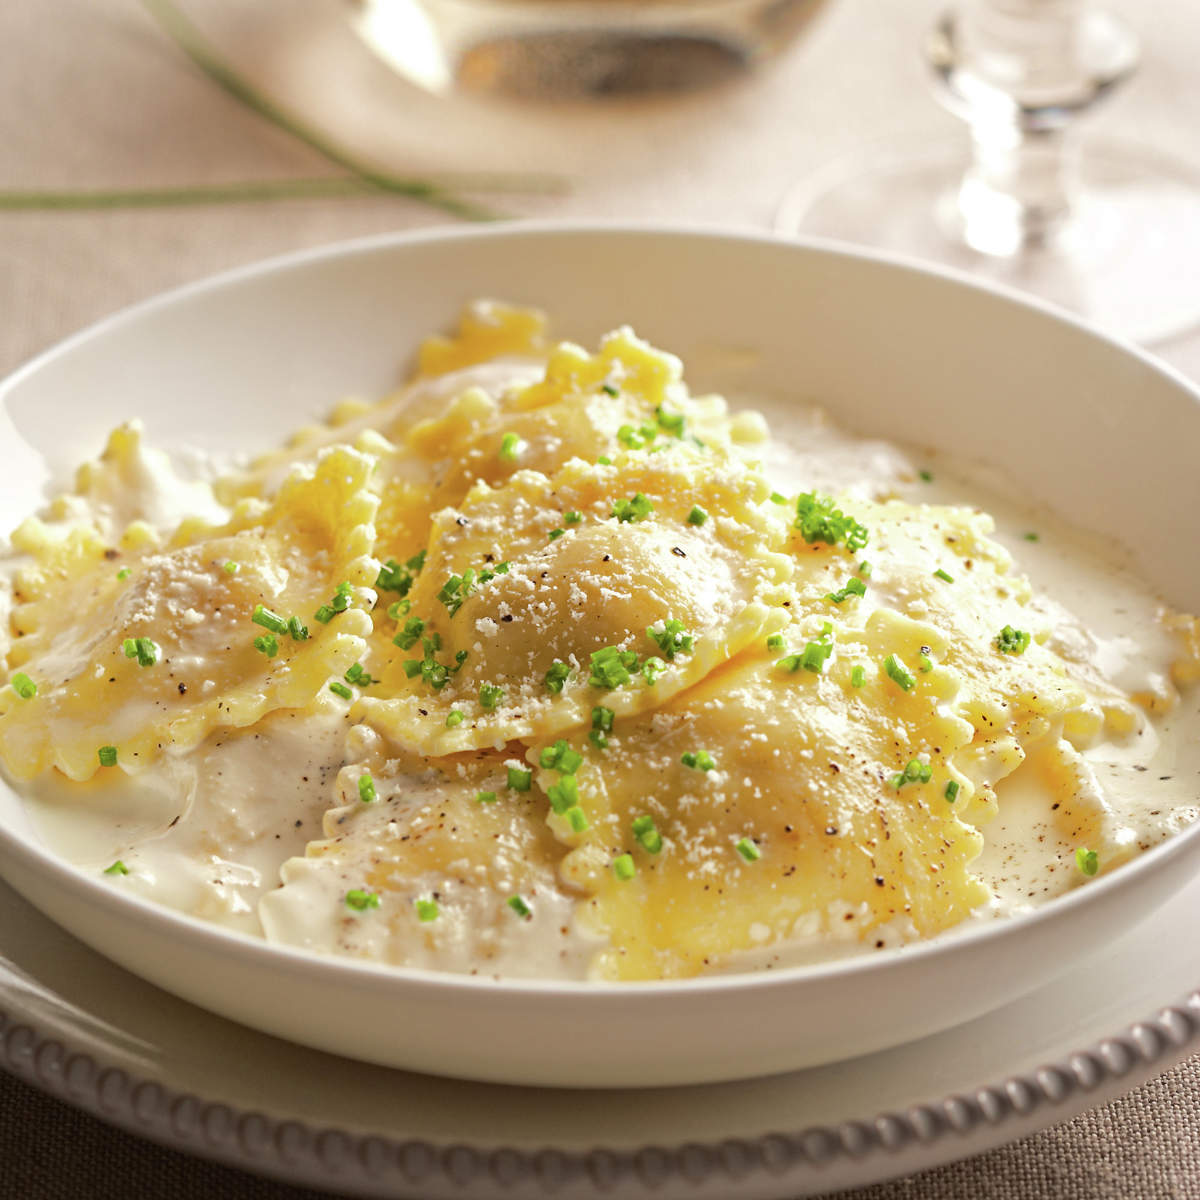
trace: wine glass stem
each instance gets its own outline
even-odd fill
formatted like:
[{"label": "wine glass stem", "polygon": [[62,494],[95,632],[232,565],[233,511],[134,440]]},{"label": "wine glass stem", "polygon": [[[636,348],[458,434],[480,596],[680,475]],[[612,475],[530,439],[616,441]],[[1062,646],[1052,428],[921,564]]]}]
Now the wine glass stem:
[{"label": "wine glass stem", "polygon": [[956,191],[943,202],[940,214],[950,235],[984,254],[1010,257],[1047,242],[1068,224],[1078,187],[1074,148],[1077,119],[1133,71],[1137,58],[1136,41],[1124,27],[1080,0],[966,0],[935,23],[927,50],[942,102],[969,124],[973,156]]}]

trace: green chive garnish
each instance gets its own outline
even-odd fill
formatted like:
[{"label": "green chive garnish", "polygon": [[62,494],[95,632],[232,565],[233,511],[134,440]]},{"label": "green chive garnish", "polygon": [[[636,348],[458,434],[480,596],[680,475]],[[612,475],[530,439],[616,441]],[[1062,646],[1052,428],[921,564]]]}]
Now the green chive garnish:
[{"label": "green chive garnish", "polygon": [[274,635],[268,633],[255,638],[253,642],[254,647],[269,658],[273,658],[278,652],[278,641]]},{"label": "green chive garnish", "polygon": [[579,804],[579,793],[576,779],[573,774],[563,774],[558,782],[547,789],[547,795],[553,811],[559,814],[564,814],[572,807]]},{"label": "green chive garnish", "polygon": [[529,919],[532,915],[532,909],[524,899],[519,895],[512,895],[507,902],[508,906],[520,917],[524,919]]},{"label": "green chive garnish", "polygon": [[706,772],[716,767],[716,762],[708,751],[702,750],[697,752],[686,752],[681,755],[681,762],[684,766]]},{"label": "green chive garnish", "polygon": [[665,410],[662,405],[657,405],[655,411],[658,424],[663,431],[678,438],[683,438],[685,430],[685,418],[683,414],[670,413]]},{"label": "green chive garnish", "polygon": [[117,578],[119,581],[123,581],[129,578],[132,573],[131,568],[127,567],[122,567],[117,573]]},{"label": "green chive garnish", "polygon": [[525,769],[509,766],[507,770],[507,785],[509,789],[520,792],[528,792],[531,787],[532,773],[531,769]]},{"label": "green chive garnish", "polygon": [[922,481],[927,482],[932,482],[934,477],[930,471],[926,469],[922,469],[918,473]]},{"label": "green chive garnish", "polygon": [[415,901],[415,908],[419,921],[424,922],[430,922],[436,920],[439,914],[439,907],[433,899],[417,898]]},{"label": "green chive garnish", "polygon": [[380,907],[380,898],[377,894],[364,889],[352,889],[345,894],[345,902],[348,907],[359,912]]},{"label": "green chive garnish", "polygon": [[476,798],[477,802],[485,804],[497,802],[497,793],[494,791],[478,791]]},{"label": "green chive garnish", "polygon": [[851,685],[856,688],[864,686],[866,679],[866,673],[865,668],[861,665],[856,665],[851,672]]},{"label": "green chive garnish", "polygon": [[507,432],[502,437],[499,452],[500,460],[506,462],[515,462],[527,444],[515,432]]},{"label": "green chive garnish", "polygon": [[866,585],[861,578],[851,577],[843,588],[828,594],[826,598],[834,603],[841,604],[851,595],[864,596],[866,591]]},{"label": "green chive garnish", "polygon": [[701,526],[705,524],[708,519],[708,515],[703,509],[698,506],[693,506],[687,517],[687,523],[696,526]]},{"label": "green chive garnish", "polygon": [[655,854],[661,852],[663,841],[652,817],[647,814],[634,819],[632,823],[632,832],[634,837],[648,853]]},{"label": "green chive garnish", "polygon": [[560,739],[551,747],[546,747],[540,752],[539,763],[544,769],[555,769],[565,774],[574,774],[583,763],[583,757],[571,747],[565,739]]},{"label": "green chive garnish", "polygon": [[947,782],[944,793],[945,799],[953,804],[959,791],[960,786],[957,781],[951,780]]},{"label": "green chive garnish", "polygon": [[941,567],[934,572],[934,576],[948,583],[954,583],[954,578]]},{"label": "green chive garnish", "polygon": [[627,500],[619,500],[614,504],[611,515],[620,523],[628,523],[642,521],[654,511],[653,505],[643,493],[639,492]]},{"label": "green chive garnish", "polygon": [[682,621],[672,618],[664,620],[661,630],[651,626],[646,629],[647,636],[657,645],[664,656],[669,660],[674,660],[677,653],[688,654],[693,652],[694,637],[686,631]]},{"label": "green chive garnish", "polygon": [[1099,869],[1098,852],[1080,846],[1075,853],[1075,859],[1078,869],[1086,876],[1095,876]]},{"label": "green chive garnish", "polygon": [[293,640],[298,641],[306,640],[310,637],[308,627],[303,625],[299,618],[293,615],[288,619],[288,631]]},{"label": "green chive garnish", "polygon": [[883,664],[886,674],[905,691],[911,691],[916,686],[916,679],[897,655],[893,653],[885,659]]},{"label": "green chive garnish", "polygon": [[614,858],[612,862],[612,869],[617,880],[628,881],[634,877],[636,869],[632,855],[627,853]]},{"label": "green chive garnish", "polygon": [[116,747],[111,745],[106,745],[98,748],[98,760],[101,767],[111,767],[116,765],[118,760],[118,752]]},{"label": "green chive garnish", "polygon": [[253,623],[257,624],[274,634],[283,634],[288,632],[288,624],[285,618],[275,613],[261,604],[257,604],[254,609],[251,619]]},{"label": "green chive garnish", "polygon": [[360,799],[363,803],[369,803],[374,802],[377,798],[377,794],[375,784],[373,778],[370,773],[365,773],[359,776],[357,783],[358,792]]},{"label": "green chive garnish", "polygon": [[224,572],[231,575],[237,574],[240,569],[240,564],[233,560],[227,560],[223,565]]},{"label": "green chive garnish", "polygon": [[1040,534],[1031,531],[1024,533],[1023,537],[1027,541],[1032,542],[1036,542],[1040,540]]},{"label": "green chive garnish", "polygon": [[554,694],[560,694],[572,670],[567,663],[555,660],[544,676],[544,682],[548,691]]},{"label": "green chive garnish", "polygon": [[111,875],[129,875],[129,870],[122,860],[118,859],[105,869],[103,873]]},{"label": "green chive garnish", "polygon": [[601,385],[601,389],[603,392],[611,397],[615,397],[619,395],[619,388],[615,385],[606,381]]},{"label": "green chive garnish", "polygon": [[639,658],[635,651],[621,651],[617,646],[610,646],[591,653],[589,683],[592,687],[602,687],[611,690],[628,684],[632,678],[631,671],[639,670]]},{"label": "green chive garnish", "polygon": [[872,564],[868,561],[864,561],[860,562],[857,569],[858,574],[866,578],[872,574],[873,568]]},{"label": "green chive garnish", "polygon": [[809,544],[821,541],[834,545],[842,541],[851,552],[864,548],[869,538],[868,530],[853,518],[845,514],[834,505],[832,498],[821,496],[814,492],[799,494],[796,503],[797,515],[794,525]]},{"label": "green chive garnish", "polygon": [[425,623],[421,618],[411,617],[406,620],[401,631],[397,633],[393,639],[393,644],[403,649],[410,649],[423,634],[425,627]]},{"label": "green chive garnish", "polygon": [[561,528],[557,528],[550,531],[548,535],[548,539],[551,543],[564,536],[565,531]]},{"label": "green chive garnish", "polygon": [[494,710],[500,705],[504,698],[504,688],[484,683],[479,688],[479,702],[482,708],[489,711]]},{"label": "green chive garnish", "polygon": [[993,643],[1000,652],[1011,655],[1018,655],[1023,654],[1030,644],[1031,636],[1029,632],[1017,630],[1010,625],[1006,625],[995,638]]},{"label": "green chive garnish", "polygon": [[126,638],[123,642],[123,651],[126,658],[133,658],[137,657],[137,640],[132,638]]},{"label": "green chive garnish", "polygon": [[583,520],[581,513],[575,510],[571,510],[564,514],[563,519],[565,525],[571,525],[579,523]]},{"label": "green chive garnish", "polygon": [[10,681],[10,685],[19,697],[26,700],[33,698],[37,692],[37,685],[29,675],[23,672],[17,672]]},{"label": "green chive garnish", "polygon": [[736,849],[740,856],[747,862],[753,862],[761,859],[761,852],[753,840],[748,837],[743,837],[736,845]]},{"label": "green chive garnish", "polygon": [[929,782],[932,776],[932,769],[930,765],[923,763],[919,760],[913,758],[906,766],[903,772],[893,775],[889,781],[890,785],[897,790],[908,784]]},{"label": "green chive garnish", "polygon": [[455,728],[463,723],[465,716],[460,710],[452,709],[448,714],[445,723],[446,728]]},{"label": "green chive garnish", "polygon": [[766,641],[766,646],[769,651],[777,651],[783,649],[785,644],[783,635],[779,633],[769,635]]},{"label": "green chive garnish", "polygon": [[563,815],[566,819],[573,833],[581,833],[586,831],[589,826],[586,816],[580,806],[574,805],[567,809]]},{"label": "green chive garnish", "polygon": [[353,693],[351,689],[343,683],[339,681],[334,681],[329,684],[329,691],[348,701],[353,698]]},{"label": "green chive garnish", "polygon": [[919,668],[922,673],[927,673],[933,670],[934,664],[933,660],[928,654],[922,653],[919,657]]},{"label": "green chive garnish", "polygon": [[[159,648],[151,638],[141,637],[134,640],[135,653],[140,666],[144,668],[152,666],[158,662]],[[124,651],[128,657],[128,648]]]}]

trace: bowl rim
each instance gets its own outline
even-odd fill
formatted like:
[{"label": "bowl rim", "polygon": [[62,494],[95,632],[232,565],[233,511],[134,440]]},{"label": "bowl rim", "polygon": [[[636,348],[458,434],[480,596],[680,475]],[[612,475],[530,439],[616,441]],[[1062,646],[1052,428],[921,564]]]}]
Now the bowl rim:
[{"label": "bowl rim", "polygon": [[[984,948],[1070,916],[1079,906],[1131,888],[1140,876],[1188,849],[1200,836],[1199,820],[1129,862],[1033,909],[994,921],[959,924],[930,939],[832,959],[762,971],[744,971],[671,980],[601,981],[476,976],[361,961],[282,945],[209,922],[135,894],[118,891],[0,823],[0,853],[31,861],[63,888],[114,916],[144,921],[158,936],[168,936],[182,925],[203,951],[233,954],[250,966],[268,964],[276,972],[308,974],[330,981],[350,976],[359,988],[387,991],[398,987],[471,992],[476,991],[603,999],[661,997],[664,1003],[747,988],[769,990],[834,983],[859,974],[897,971],[971,947]],[[830,259],[849,259],[970,289],[1021,309],[1030,310],[1136,359],[1142,368],[1160,376],[1200,406],[1200,386],[1148,352],[1042,300],[956,270],[898,255],[825,239],[797,238],[710,223],[564,220],[522,220],[484,228],[443,227],[386,233],[344,240],[255,261],[158,293],[100,319],[45,349],[0,381],[0,409],[14,389],[54,362],[158,312],[224,291],[334,262],[430,245],[458,246],[480,241],[593,237],[671,239],[763,246]],[[0,785],[20,799],[19,791],[0,773]]]}]

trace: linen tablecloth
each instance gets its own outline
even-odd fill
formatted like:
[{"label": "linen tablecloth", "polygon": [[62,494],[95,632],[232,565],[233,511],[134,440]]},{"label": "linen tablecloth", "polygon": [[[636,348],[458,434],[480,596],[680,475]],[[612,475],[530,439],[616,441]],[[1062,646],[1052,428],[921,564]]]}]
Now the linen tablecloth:
[{"label": "linen tablecloth", "polygon": [[[746,83],[670,100],[543,107],[466,97],[438,99],[408,86],[367,54],[346,26],[346,8],[335,0],[189,0],[188,11],[247,75],[344,144],[402,171],[551,170],[571,178],[568,194],[494,197],[511,215],[706,221],[766,229],[788,184],[832,159],[880,138],[952,136],[957,124],[929,99],[916,46],[936,10],[927,0],[837,0],[804,41]],[[0,6],[0,188],[132,187],[293,178],[330,173],[325,161],[222,93],[185,61],[134,0],[12,0]],[[408,201],[373,196],[187,208],[68,212],[0,212],[0,375],[82,325],[154,292],[260,257],[358,235],[431,225],[448,218]],[[1200,1195],[1200,1059],[1193,1059],[1119,1100],[1019,1143],[915,1177],[854,1192],[856,1200],[1159,1198]],[[140,1142],[0,1074],[0,1196],[53,1200],[82,1197],[237,1197],[299,1200],[319,1194],[268,1182]],[[1166,154],[1200,156],[1200,78],[1194,73],[1200,35],[1192,0],[1123,0],[1122,9],[1145,36],[1144,70],[1105,114],[1105,133],[1151,143]],[[1155,349],[1185,372],[1200,378],[1199,332]]]}]

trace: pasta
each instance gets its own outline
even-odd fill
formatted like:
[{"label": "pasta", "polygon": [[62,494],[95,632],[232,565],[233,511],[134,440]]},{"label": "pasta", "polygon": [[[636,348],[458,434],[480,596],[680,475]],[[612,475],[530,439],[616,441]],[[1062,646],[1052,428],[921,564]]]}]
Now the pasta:
[{"label": "pasta", "polygon": [[[681,361],[620,328],[591,351],[548,339],[542,314],[489,301],[469,306],[456,333],[424,343],[412,382],[379,402],[350,400],[278,449],[185,494],[183,519],[163,498],[171,467],[127,424],[60,499],[13,534],[6,687],[0,687],[0,763],[64,815],[156,782],[163,820],[132,842],[111,834],[113,884],[169,899],[163,847],[191,858],[185,905],[283,943],[395,965],[519,976],[640,980],[780,964],[837,947],[886,947],[937,935],[996,906],[1001,884],[985,870],[995,818],[1024,811],[1040,832],[1039,889],[1053,896],[1117,865],[1196,815],[1181,805],[1156,824],[1140,820],[1100,782],[1108,763],[1152,750],[1153,724],[1200,673],[1196,620],[1164,610],[1158,623],[1170,666],[1133,688],[1100,668],[1088,631],[1030,586],[982,511],[906,493],[898,476],[829,493],[776,466],[764,419],[687,389]],[[277,813],[293,829],[268,853],[271,820],[238,818],[219,780],[289,796]],[[225,872],[220,900],[206,899],[200,864],[250,862],[269,864]]]}]

